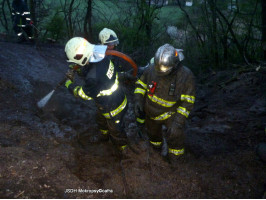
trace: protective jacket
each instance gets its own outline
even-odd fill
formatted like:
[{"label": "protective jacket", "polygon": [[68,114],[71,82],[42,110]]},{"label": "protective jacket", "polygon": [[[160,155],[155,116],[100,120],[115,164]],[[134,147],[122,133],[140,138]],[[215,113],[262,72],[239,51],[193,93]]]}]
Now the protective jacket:
[{"label": "protective jacket", "polygon": [[31,21],[30,14],[27,4],[24,0],[14,0],[12,3],[12,14],[13,28],[15,32],[18,36],[21,36],[22,34],[22,30],[24,30],[30,39],[32,36],[32,29],[29,25]]},{"label": "protective jacket", "polygon": [[89,65],[85,65],[80,75],[84,77],[85,84],[82,86],[75,86],[72,84],[67,88],[76,96],[80,97],[85,100],[94,100],[96,104],[98,109],[97,116],[96,120],[100,129],[103,134],[110,134],[111,138],[116,144],[121,145],[125,145],[126,141],[126,135],[124,131],[122,118],[126,111],[127,107],[127,98],[119,84],[119,68],[113,64],[109,56],[106,56],[102,61],[95,63],[90,63]]},{"label": "protective jacket", "polygon": [[156,71],[153,64],[151,64],[136,83],[135,94],[135,101],[138,102],[138,101],[144,105],[145,116],[137,116],[137,122],[141,124],[145,123],[150,141],[154,146],[161,146],[163,138],[162,133],[162,125],[167,126],[167,133],[166,137],[169,147],[169,152],[174,154],[179,155],[184,153],[184,134],[183,129],[185,121],[193,107],[195,100],[195,86],[193,73],[186,67],[179,63],[177,67],[168,75],[164,76],[159,76]]}]

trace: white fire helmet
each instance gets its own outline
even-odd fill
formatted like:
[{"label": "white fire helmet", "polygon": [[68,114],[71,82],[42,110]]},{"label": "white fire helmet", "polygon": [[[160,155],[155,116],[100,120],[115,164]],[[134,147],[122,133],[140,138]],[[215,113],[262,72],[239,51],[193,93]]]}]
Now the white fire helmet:
[{"label": "white fire helmet", "polygon": [[99,36],[99,40],[100,40],[102,45],[118,45],[119,43],[119,42],[118,38],[116,34],[113,30],[106,28],[104,28],[101,32],[100,30]]},{"label": "white fire helmet", "polygon": [[81,37],[74,37],[67,42],[65,46],[65,52],[67,56],[68,60],[66,61],[71,62],[72,62],[82,66],[86,65],[93,53],[93,50],[95,45],[90,44],[87,40]]}]

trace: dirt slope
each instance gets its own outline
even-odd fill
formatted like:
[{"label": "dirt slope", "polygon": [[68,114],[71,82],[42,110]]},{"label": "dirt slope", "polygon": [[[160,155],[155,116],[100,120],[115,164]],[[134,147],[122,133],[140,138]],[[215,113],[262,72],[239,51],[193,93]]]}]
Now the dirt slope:
[{"label": "dirt slope", "polygon": [[[134,146],[138,153],[128,149],[124,150],[121,161],[121,152],[116,151],[110,143],[92,144],[97,136],[97,127],[94,120],[95,107],[93,102],[85,102],[70,95],[65,88],[60,88],[55,94],[45,109],[39,110],[35,104],[45,95],[62,79],[67,68],[64,56],[63,47],[43,45],[36,49],[30,45],[0,42],[0,187],[0,198],[7,198],[261,198],[265,198],[266,186],[266,175],[265,164],[256,156],[255,149],[259,143],[266,142],[265,137],[266,108],[265,104],[266,84],[265,70],[253,71],[238,73],[234,70],[207,74],[197,77],[197,98],[195,108],[189,119],[186,131],[186,142],[189,152],[183,160],[175,160],[171,165],[161,159],[160,152],[142,142]],[[130,99],[129,113],[126,117],[128,135],[134,132],[135,127],[132,98]]]}]

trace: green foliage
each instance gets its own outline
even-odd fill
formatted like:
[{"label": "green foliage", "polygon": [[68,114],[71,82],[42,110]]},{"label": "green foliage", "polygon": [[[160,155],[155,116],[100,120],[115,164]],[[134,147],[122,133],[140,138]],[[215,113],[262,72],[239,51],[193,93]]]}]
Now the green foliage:
[{"label": "green foliage", "polygon": [[[112,29],[117,33],[120,43],[117,49],[131,56],[139,64],[145,64],[154,54],[158,47],[166,43],[170,43],[177,48],[181,48],[185,50],[185,64],[200,71],[210,68],[215,69],[223,69],[231,63],[240,63],[245,61],[244,56],[251,62],[258,60],[262,57],[261,34],[261,8],[259,3],[256,9],[256,2],[261,0],[211,0],[193,1],[193,6],[180,8],[176,5],[170,5],[159,8],[153,5],[148,5],[145,0],[134,1],[134,0],[123,1],[117,0],[96,0],[92,2],[92,21],[93,40],[95,44],[99,43],[98,36],[99,32],[105,27]],[[87,6],[87,2],[82,0],[75,0],[71,16],[71,26],[69,26],[69,10],[70,0],[62,1],[43,1],[43,8],[46,8],[45,15],[39,13],[36,21],[38,21],[37,27],[41,30],[40,35],[65,42],[67,39],[67,28],[73,27],[74,36],[81,36],[84,29],[84,20]],[[178,38],[170,38],[166,32],[167,26],[176,26],[179,34]],[[39,9],[43,13],[45,9]],[[223,14],[227,21],[222,16]],[[228,29],[231,28],[232,32]]]},{"label": "green foliage", "polygon": [[[182,48],[184,48],[186,57],[185,62],[190,66],[194,66],[199,71],[205,70],[210,68],[215,69],[225,69],[234,63],[243,63],[247,61],[252,62],[261,59],[261,43],[260,39],[261,35],[261,30],[259,29],[261,21],[261,10],[259,6],[256,7],[257,0],[236,1],[226,0],[205,0],[200,3],[195,3],[191,8],[184,7],[184,17],[180,17],[175,25],[180,29],[186,32],[185,42]],[[189,18],[186,17],[188,14]],[[231,7],[231,2],[233,3]]]},{"label": "green foliage", "polygon": [[57,40],[64,37],[65,30],[64,19],[61,15],[57,13],[57,14],[54,15],[47,24],[46,27],[47,32],[47,36],[53,39]]}]

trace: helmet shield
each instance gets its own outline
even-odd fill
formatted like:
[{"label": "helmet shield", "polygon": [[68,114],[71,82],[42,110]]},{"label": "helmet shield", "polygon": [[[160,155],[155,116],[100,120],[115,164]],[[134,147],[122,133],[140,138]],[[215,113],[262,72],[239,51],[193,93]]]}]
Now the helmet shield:
[{"label": "helmet shield", "polygon": [[160,75],[167,75],[171,73],[174,68],[178,66],[179,60],[178,53],[174,47],[168,44],[164,44],[166,45],[161,46],[157,51],[154,58],[155,69],[159,76]]},{"label": "helmet shield", "polygon": [[102,61],[100,60],[104,59],[106,50],[107,48],[107,46],[103,45],[95,45],[94,47],[92,56],[89,58],[89,62],[91,62],[92,63]]}]

